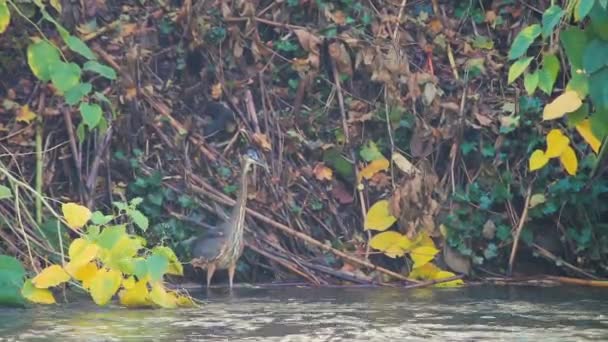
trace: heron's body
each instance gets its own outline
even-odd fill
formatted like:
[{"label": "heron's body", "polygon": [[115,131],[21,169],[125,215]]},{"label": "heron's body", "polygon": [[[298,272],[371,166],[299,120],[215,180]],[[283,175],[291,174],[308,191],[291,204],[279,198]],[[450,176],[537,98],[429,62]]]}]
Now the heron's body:
[{"label": "heron's body", "polygon": [[229,284],[232,288],[236,264],[242,253],[244,248],[244,241],[243,237],[247,195],[247,176],[252,164],[256,162],[249,158],[244,158],[242,164],[242,171],[239,190],[235,205],[228,219],[220,225],[217,234],[210,236],[202,236],[196,239],[193,244],[192,251],[193,259],[191,263],[194,267],[198,267],[207,270],[207,287],[209,287],[215,270],[220,269],[227,269],[229,277]]}]

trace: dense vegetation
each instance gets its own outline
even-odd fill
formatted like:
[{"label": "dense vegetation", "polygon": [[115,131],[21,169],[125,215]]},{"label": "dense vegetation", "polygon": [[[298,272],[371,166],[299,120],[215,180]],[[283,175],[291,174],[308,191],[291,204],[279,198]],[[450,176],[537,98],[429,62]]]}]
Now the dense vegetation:
[{"label": "dense vegetation", "polygon": [[165,274],[201,279],[187,264],[191,240],[217,223],[217,204],[232,205],[238,177],[238,156],[250,144],[263,151],[271,174],[256,173],[250,191],[246,254],[239,264],[237,278],[243,281],[300,280],[319,285],[338,281],[360,283],[403,281],[411,285],[457,286],[463,274],[473,278],[547,274],[594,280],[608,275],[608,229],[606,221],[608,184],[603,176],[608,128],[608,70],[604,53],[608,48],[608,0],[541,1],[533,5],[517,1],[314,1],[177,1],[173,2],[131,1],[81,2],[0,0],[0,203],[0,273],[8,275],[0,286],[0,301],[20,303],[23,297],[40,302],[54,302],[48,288],[70,281],[90,293],[96,302],[103,305],[117,292],[123,304],[171,307],[193,303],[186,297],[164,289]]}]

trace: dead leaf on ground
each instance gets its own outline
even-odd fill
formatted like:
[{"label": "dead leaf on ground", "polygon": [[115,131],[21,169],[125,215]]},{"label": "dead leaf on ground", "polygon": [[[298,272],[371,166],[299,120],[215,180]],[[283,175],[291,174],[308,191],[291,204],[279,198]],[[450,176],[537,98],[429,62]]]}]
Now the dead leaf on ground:
[{"label": "dead leaf on ground", "polygon": [[440,20],[436,18],[436,19],[431,20],[428,25],[430,29],[433,33],[437,34],[441,32],[443,28],[443,26]]},{"label": "dead leaf on ground", "polygon": [[353,203],[354,199],[352,192],[347,190],[344,184],[340,181],[335,181],[333,184],[331,192],[332,196],[341,204],[348,204]]},{"label": "dead leaf on ground", "polygon": [[319,46],[322,40],[310,32],[301,29],[297,29],[293,31],[296,35],[300,44],[305,51],[310,52],[317,54],[319,53]]},{"label": "dead leaf on ground", "polygon": [[489,126],[491,125],[493,120],[489,116],[476,112],[475,115],[475,117],[481,126]]},{"label": "dead leaf on ground", "polygon": [[395,152],[392,156],[392,160],[399,169],[408,175],[413,173],[418,172],[418,169],[404,156],[397,152]]},{"label": "dead leaf on ground", "polygon": [[350,56],[344,45],[340,42],[336,41],[329,45],[329,54],[331,58],[335,61],[337,69],[339,73],[351,76],[353,75],[351,60]]},{"label": "dead leaf on ground", "polygon": [[267,135],[266,134],[258,133],[254,133],[252,137],[254,143],[264,150],[266,151],[270,151],[271,149],[271,144]]},{"label": "dead leaf on ground", "polygon": [[324,163],[317,163],[314,168],[313,171],[314,174],[317,179],[322,181],[325,180],[331,180],[333,175],[333,171],[329,168],[324,165]]},{"label": "dead leaf on ground", "polygon": [[434,197],[438,182],[438,178],[433,174],[429,172],[418,172],[404,178],[395,190],[391,198],[391,211],[395,216],[399,218],[400,226],[405,227],[406,235],[412,238],[422,231],[426,231],[430,236],[434,236],[436,232],[434,220],[439,211],[439,204]]}]

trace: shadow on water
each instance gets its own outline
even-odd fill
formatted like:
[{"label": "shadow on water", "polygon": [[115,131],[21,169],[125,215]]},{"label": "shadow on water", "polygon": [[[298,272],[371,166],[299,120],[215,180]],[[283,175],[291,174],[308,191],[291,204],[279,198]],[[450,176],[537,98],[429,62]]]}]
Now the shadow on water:
[{"label": "shadow on water", "polygon": [[388,338],[403,340],[469,341],[474,340],[533,340],[541,338],[545,341],[569,341],[608,340],[608,296],[604,290],[583,288],[474,287],[459,289],[432,289],[402,290],[398,289],[290,288],[243,288],[231,291],[220,288],[192,294],[205,302],[202,308],[171,310],[129,310],[115,306],[97,308],[88,300],[57,306],[39,306],[28,309],[0,309],[0,341],[46,340],[69,341],[139,341],[164,340],[187,341],[199,340],[212,341],[234,340],[267,341],[384,341]]}]

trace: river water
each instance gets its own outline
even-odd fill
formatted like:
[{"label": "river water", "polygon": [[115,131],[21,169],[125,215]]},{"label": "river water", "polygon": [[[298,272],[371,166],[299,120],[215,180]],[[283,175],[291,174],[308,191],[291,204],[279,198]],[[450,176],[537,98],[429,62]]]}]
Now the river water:
[{"label": "river water", "polygon": [[421,289],[411,290],[376,288],[313,288],[299,287],[265,288],[238,288],[229,293],[227,289],[218,288],[191,294],[203,300],[203,306],[195,309],[157,310],[148,309],[136,310],[112,306],[98,308],[88,300],[52,306],[38,306],[27,309],[0,309],[0,341],[305,341],[507,341],[608,341],[608,291],[600,289],[561,287],[548,288],[528,287],[498,287],[480,286],[456,289]]}]

